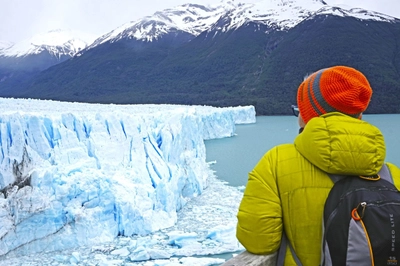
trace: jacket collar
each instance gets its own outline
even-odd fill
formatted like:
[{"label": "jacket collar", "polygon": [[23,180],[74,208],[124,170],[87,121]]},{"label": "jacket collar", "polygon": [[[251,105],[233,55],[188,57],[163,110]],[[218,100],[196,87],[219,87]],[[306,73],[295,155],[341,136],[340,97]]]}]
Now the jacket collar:
[{"label": "jacket collar", "polygon": [[312,119],[308,122],[302,133],[297,136],[294,142],[296,149],[310,162],[325,172],[333,174],[360,175],[374,175],[380,170],[384,162],[386,154],[386,150],[383,135],[379,129],[365,121],[337,112],[332,112]]}]

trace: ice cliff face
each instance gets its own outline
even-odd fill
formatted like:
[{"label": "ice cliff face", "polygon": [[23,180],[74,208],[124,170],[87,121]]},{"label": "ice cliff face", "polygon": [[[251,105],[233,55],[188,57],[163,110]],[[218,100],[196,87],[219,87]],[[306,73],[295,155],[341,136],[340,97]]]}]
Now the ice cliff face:
[{"label": "ice cliff face", "polygon": [[45,101],[0,99],[0,168],[0,256],[10,253],[19,254],[57,250],[109,241],[118,236],[144,235],[173,225],[178,217],[176,213],[191,198],[201,194],[207,183],[210,172],[205,156],[204,139],[233,136],[236,123],[255,123],[255,111],[253,107],[217,108],[203,106],[145,105],[107,105],[68,103]]}]

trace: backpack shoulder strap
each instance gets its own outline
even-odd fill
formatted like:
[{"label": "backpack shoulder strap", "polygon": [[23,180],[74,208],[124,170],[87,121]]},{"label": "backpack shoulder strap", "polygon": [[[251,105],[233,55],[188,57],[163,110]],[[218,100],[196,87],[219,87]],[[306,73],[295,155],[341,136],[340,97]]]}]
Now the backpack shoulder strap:
[{"label": "backpack shoulder strap", "polygon": [[[394,184],[392,177],[390,173],[390,171],[387,165],[385,164],[384,163],[378,174],[379,175],[381,179],[385,180],[392,184]],[[328,175],[334,183],[335,183],[345,178],[345,175],[341,175],[329,174]]]},{"label": "backpack shoulder strap", "polygon": [[391,183],[392,184],[394,184],[394,182],[389,169],[387,165],[385,164],[384,164],[381,169],[378,173],[382,179],[387,181]]},{"label": "backpack shoulder strap", "polygon": [[291,252],[294,260],[295,260],[297,266],[302,266],[302,264],[296,254],[293,247],[287,237],[287,236],[284,229],[282,232],[282,237],[280,247],[278,253],[276,266],[283,266],[284,264],[285,259],[286,251],[287,246],[289,246]]}]

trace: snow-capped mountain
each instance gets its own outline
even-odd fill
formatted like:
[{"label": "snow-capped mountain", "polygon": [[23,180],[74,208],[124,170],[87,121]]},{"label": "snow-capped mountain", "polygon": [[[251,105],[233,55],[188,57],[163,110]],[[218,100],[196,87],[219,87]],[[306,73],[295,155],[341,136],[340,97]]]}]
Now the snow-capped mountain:
[{"label": "snow-capped mountain", "polygon": [[215,7],[206,7],[201,5],[191,4],[186,4],[154,13],[152,16],[147,16],[141,19],[127,23],[106,34],[95,40],[93,44],[88,47],[89,49],[106,42],[114,42],[123,39],[134,39],[146,41],[151,41],[156,40],[163,35],[173,31],[179,31],[188,33],[194,36],[198,35],[202,32],[208,30],[211,25],[227,12],[238,7],[232,1],[226,1]]},{"label": "snow-capped mountain", "polygon": [[39,72],[52,66],[61,63],[70,58],[83,49],[95,39],[93,35],[71,30],[54,30],[46,33],[36,35],[23,41],[17,43],[1,42],[0,45],[0,82],[1,82],[11,79],[20,80],[31,73]]},{"label": "snow-capped mountain", "polygon": [[266,25],[276,30],[287,30],[295,26],[306,19],[311,18],[316,15],[325,14],[354,17],[366,20],[391,21],[395,19],[395,18],[379,13],[373,11],[369,11],[358,8],[353,8],[349,6],[338,7],[334,6],[330,6],[322,0],[265,0],[255,3],[239,5],[230,12],[226,14],[225,21],[229,21],[229,23],[224,23],[224,26],[221,28],[216,25],[209,31],[218,29],[224,32],[232,29],[236,29],[249,22],[254,22]]},{"label": "snow-capped mountain", "polygon": [[303,1],[289,0],[284,1],[280,0],[265,0],[259,2],[240,5],[237,8],[226,14],[224,18],[225,22],[222,27],[215,25],[209,30],[211,31],[220,29],[223,32],[238,28],[249,22],[255,22],[261,24],[267,25],[272,28],[279,30],[285,30],[293,27],[322,8],[328,5],[321,0],[301,0]]},{"label": "snow-capped mountain", "polygon": [[[392,21],[396,18],[376,12],[348,6],[330,6],[322,0],[262,0],[255,3],[235,3],[232,1],[222,1],[219,5],[206,7],[201,5],[187,4],[157,12],[151,16],[147,16],[139,20],[127,23],[95,40],[87,49],[90,49],[100,44],[107,42],[114,42],[124,39],[133,39],[147,41],[153,41],[158,39],[162,36],[171,32],[181,31],[196,36],[205,31],[211,31],[220,30],[223,32],[238,28],[249,22],[254,22],[266,25],[279,30],[288,30],[304,20],[318,14],[331,14],[341,16],[355,17],[360,19],[382,21]],[[220,19],[224,20],[223,27],[218,22]]]},{"label": "snow-capped mountain", "polygon": [[46,51],[52,56],[59,58],[66,56],[71,57],[91,43],[96,38],[91,34],[87,34],[77,31],[56,29],[52,31],[36,35],[28,39],[11,45],[6,43],[4,45],[0,44],[0,56],[11,57],[24,57],[30,55],[36,55]]},{"label": "snow-capped mountain", "polygon": [[[52,55],[58,58],[64,55],[71,57],[84,49],[88,50],[106,42],[112,43],[124,39],[133,39],[145,41],[154,41],[167,34],[174,32],[182,32],[190,34],[194,37],[205,31],[228,31],[232,29],[236,29],[249,22],[267,25],[277,30],[288,30],[304,20],[318,14],[332,14],[340,16],[348,16],[366,20],[387,21],[396,20],[393,17],[376,12],[353,7],[347,5],[337,6],[330,6],[322,0],[261,0],[255,3],[237,3],[227,0],[223,0],[218,4],[211,6],[206,6],[195,4],[186,4],[163,10],[135,21],[129,22],[100,37],[76,31],[66,30],[56,30],[34,36],[30,39],[11,45],[0,42],[0,56],[13,57],[20,57],[47,51]],[[218,21],[223,19],[223,27]]]},{"label": "snow-capped mountain", "polygon": [[325,6],[319,10],[314,14],[309,18],[311,18],[316,15],[327,14],[344,17],[353,17],[362,20],[366,20],[386,22],[393,22],[399,19],[397,19],[397,18],[377,12],[373,11],[371,11],[359,8],[346,8],[338,6]]}]

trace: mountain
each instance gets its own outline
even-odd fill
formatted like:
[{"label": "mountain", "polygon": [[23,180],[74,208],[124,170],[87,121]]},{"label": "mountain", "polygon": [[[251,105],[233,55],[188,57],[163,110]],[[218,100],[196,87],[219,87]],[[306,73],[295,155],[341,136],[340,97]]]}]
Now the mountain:
[{"label": "mountain", "polygon": [[62,30],[58,29],[45,33],[36,35],[29,39],[16,43],[0,42],[0,81],[4,81],[11,78],[15,80],[21,77],[25,77],[43,70],[62,62],[72,57],[83,49],[95,39],[92,35],[70,30]]},{"label": "mountain", "polygon": [[191,36],[190,39],[198,35],[209,28],[219,17],[231,9],[236,7],[230,0],[222,5],[215,7],[207,7],[195,4],[187,4],[173,8],[175,9],[168,9],[155,13],[151,16],[147,16],[137,21],[127,23],[94,41],[87,49],[91,49],[105,42],[115,42],[126,39],[132,39],[145,41],[149,42],[156,41],[164,35],[179,32]]},{"label": "mountain", "polygon": [[24,97],[73,101],[109,103],[155,103],[204,104],[218,106],[245,105],[252,104],[256,106],[257,114],[289,114],[289,106],[296,101],[296,90],[305,75],[324,67],[341,64],[355,67],[365,73],[374,89],[374,96],[369,109],[371,113],[387,113],[400,112],[400,44],[400,20],[380,13],[354,8],[329,7],[323,0],[264,0],[253,4],[236,4],[232,1],[226,1],[215,7],[207,7],[189,4],[161,11],[137,21],[128,23],[97,39],[70,59],[47,69],[12,87],[5,82],[0,83],[0,95],[8,97]]}]

